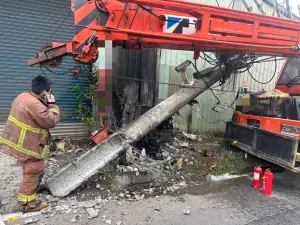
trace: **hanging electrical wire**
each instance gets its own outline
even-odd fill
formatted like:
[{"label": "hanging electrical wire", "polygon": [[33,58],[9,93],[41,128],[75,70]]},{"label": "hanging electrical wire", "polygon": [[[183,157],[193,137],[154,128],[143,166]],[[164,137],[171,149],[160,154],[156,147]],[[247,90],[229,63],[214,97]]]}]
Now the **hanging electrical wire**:
[{"label": "hanging electrical wire", "polygon": [[67,71],[62,73],[58,73],[50,69],[46,66],[43,66],[46,70],[53,74],[57,75],[61,75],[59,76],[64,75],[65,75],[73,71],[73,68],[72,68]]},{"label": "hanging electrical wire", "polygon": [[[218,101],[219,103],[220,101],[218,97],[217,97],[213,91],[210,86],[202,76],[203,83],[204,82],[205,83],[207,87]],[[192,64],[195,69],[198,74],[199,72],[197,68],[196,61],[196,60],[195,58],[195,64],[192,63]]]},{"label": "hanging electrical wire", "polygon": [[199,111],[195,109],[191,106],[191,109],[199,115],[206,123],[211,124],[215,124],[221,122],[227,123],[222,119],[220,119],[216,121],[212,121],[212,122],[207,120]]},{"label": "hanging electrical wire", "polygon": [[275,78],[277,70],[277,61],[275,56],[275,68],[273,76],[271,77],[269,81],[265,82],[258,81],[255,77],[254,79],[254,76],[251,74],[250,69],[247,70],[251,78],[255,81],[260,84],[264,84],[264,85],[269,83]]},{"label": "hanging electrical wire", "polygon": [[[249,69],[256,63],[276,60],[276,58],[272,57],[261,59],[254,55],[231,54],[220,54],[214,59],[205,53],[202,53],[204,57],[200,57],[208,62],[213,64],[215,68],[222,64],[226,64],[229,69],[230,73],[232,74],[242,73],[248,71],[252,75]],[[152,81],[148,80],[133,78],[118,76],[112,76],[116,78],[129,80],[136,81],[152,83],[167,85],[171,85],[181,87],[181,85],[172,83]],[[74,68],[67,70],[67,68],[63,68],[67,72],[58,73],[45,66],[41,67],[41,71],[46,77],[47,75],[43,69],[44,68],[49,72],[56,75],[64,75],[71,72]],[[220,101],[216,95],[212,90],[221,91],[215,88],[219,87],[222,83],[210,88],[209,89],[218,101]],[[225,94],[226,93],[237,93],[237,91],[226,90]],[[194,64],[195,70],[199,72],[197,68]],[[233,79],[232,79],[225,87],[230,84]],[[273,77],[277,74],[275,70]],[[196,88],[194,87],[185,87],[188,88]],[[226,56],[225,59],[224,61],[224,55]],[[220,62],[221,57],[223,60]],[[203,90],[207,90],[204,87]],[[252,76],[255,80],[257,79]]]},{"label": "hanging electrical wire", "polygon": [[234,74],[234,75],[231,79],[227,84],[222,87],[225,88],[228,86],[227,90],[217,94],[218,95],[222,95],[226,93],[228,93],[230,86],[231,82],[235,79],[235,75],[237,74]]}]

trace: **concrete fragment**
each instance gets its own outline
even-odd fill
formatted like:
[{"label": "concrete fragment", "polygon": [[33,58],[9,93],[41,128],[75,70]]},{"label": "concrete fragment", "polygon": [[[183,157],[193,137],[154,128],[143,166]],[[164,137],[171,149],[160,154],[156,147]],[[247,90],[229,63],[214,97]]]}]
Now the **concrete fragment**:
[{"label": "concrete fragment", "polygon": [[69,214],[71,211],[70,207],[69,209],[66,210],[65,213]]},{"label": "concrete fragment", "polygon": [[187,142],[184,142],[180,143],[180,146],[183,147],[188,147],[189,145],[189,143]]},{"label": "concrete fragment", "polygon": [[106,220],[106,222],[105,220],[106,224],[111,224],[113,222],[110,220]]},{"label": "concrete fragment", "polygon": [[69,210],[69,207],[66,205],[57,205],[55,208],[56,211],[65,211]]},{"label": "concrete fragment", "polygon": [[76,218],[74,218],[69,221],[72,223],[73,223],[77,222]]},{"label": "concrete fragment", "polygon": [[89,215],[88,219],[89,218],[92,219],[98,216],[98,214],[95,210],[94,208],[86,208],[86,210]]},{"label": "concrete fragment", "polygon": [[152,174],[150,173],[144,172],[140,172],[140,175],[138,176],[137,177],[135,173],[125,173],[117,174],[115,177],[115,182],[117,187],[121,188],[125,188],[128,186],[139,184],[141,184],[150,183],[154,181],[154,178]]},{"label": "concrete fragment", "polygon": [[188,187],[187,186],[185,181],[182,181],[182,182],[175,184],[172,186],[167,188],[167,190],[174,192],[175,191],[181,189]]},{"label": "concrete fragment", "polygon": [[122,223],[122,221],[119,221],[115,224],[117,225],[121,225]]},{"label": "concrete fragment", "polygon": [[100,197],[102,196],[98,197],[95,201],[99,204],[103,202],[102,198]]},{"label": "concrete fragment", "polygon": [[24,220],[24,225],[31,224],[35,223],[39,221],[39,218],[27,218],[29,219]]},{"label": "concrete fragment", "polygon": [[0,204],[5,205],[9,203],[9,200],[7,199],[5,199],[0,202],[2,203]]},{"label": "concrete fragment", "polygon": [[155,189],[151,188],[150,187],[149,192],[150,195],[153,194],[154,190]]},{"label": "concrete fragment", "polygon": [[56,197],[53,197],[52,195],[48,195],[45,197],[48,203],[55,202],[59,201],[60,199]]},{"label": "concrete fragment", "polygon": [[170,153],[166,152],[162,152],[162,157],[165,159],[169,157],[170,155]]},{"label": "concrete fragment", "polygon": [[97,203],[96,201],[93,200],[89,201],[83,202],[83,207],[86,208],[90,208],[94,207]]},{"label": "concrete fragment", "polygon": [[183,135],[187,138],[193,141],[194,141],[198,140],[198,136],[193,134],[190,134],[183,132]]},{"label": "concrete fragment", "polygon": [[190,213],[190,210],[185,210],[182,212],[186,215],[190,215],[191,211]]},{"label": "concrete fragment", "polygon": [[145,113],[134,121],[111,136],[106,141],[99,145],[98,145],[87,151],[73,162],[63,168],[55,175],[48,180],[46,184],[49,189],[54,196],[60,196],[62,197],[67,195],[78,187],[101,169],[108,163],[115,159],[127,146],[124,142],[128,144],[138,141],[163,122],[177,112],[183,107],[215,83],[219,81],[225,71],[225,67],[222,66],[212,70],[204,77],[194,82],[193,88],[183,88]]},{"label": "concrete fragment", "polygon": [[102,207],[102,205],[98,204],[96,205],[95,206],[96,209],[101,209]]}]

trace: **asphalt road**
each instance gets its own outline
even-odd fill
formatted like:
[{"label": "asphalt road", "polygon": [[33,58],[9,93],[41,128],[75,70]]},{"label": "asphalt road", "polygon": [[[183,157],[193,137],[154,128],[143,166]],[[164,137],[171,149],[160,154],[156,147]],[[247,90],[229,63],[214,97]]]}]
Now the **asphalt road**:
[{"label": "asphalt road", "polygon": [[[111,220],[111,224],[115,224],[121,220],[121,224],[134,225],[150,224],[161,225],[174,225],[193,224],[216,225],[284,225],[296,225],[300,224],[300,207],[298,183],[293,184],[296,179],[289,180],[286,176],[290,176],[290,174],[280,175],[280,180],[275,179],[274,191],[271,197],[263,196],[261,192],[256,190],[251,187],[251,180],[248,178],[240,178],[233,181],[218,183],[218,190],[214,189],[212,184],[212,189],[214,193],[207,193],[203,195],[197,192],[196,186],[186,191],[195,194],[181,194],[177,196],[164,195],[135,202],[125,202],[124,205],[117,205],[117,202],[112,200],[100,209],[98,217],[89,220],[85,208],[78,208],[76,214],[61,212],[51,216],[39,215],[39,221],[35,224],[71,224],[76,215],[78,220],[72,224],[85,224],[93,225],[106,224],[110,222],[105,220]],[[182,211],[189,210],[191,214],[185,215]]]},{"label": "asphalt road", "polygon": [[[110,224],[115,224],[120,221],[124,224],[129,225],[146,225],[150,224],[157,225],[183,225],[187,224],[220,225],[300,225],[300,200],[299,202],[300,175],[296,175],[292,173],[285,172],[275,175],[273,196],[268,197],[264,196],[260,191],[256,190],[251,187],[251,179],[247,177],[235,179],[236,180],[207,184],[197,185],[188,188],[182,193],[171,196],[167,194],[134,202],[125,201],[123,205],[118,205],[117,201],[111,200],[99,209],[99,215],[93,219],[89,219],[86,210],[82,207],[77,207],[77,203],[71,199],[58,203],[61,205],[65,205],[72,210],[56,210],[54,207],[50,208],[48,213],[35,216],[40,220],[34,224],[42,225],[67,224],[93,225]],[[16,187],[8,189],[8,185],[16,183],[15,179],[9,179],[2,174],[0,195],[3,197],[14,193]],[[12,173],[17,174],[12,169],[17,166],[12,161],[10,171],[9,167],[2,168],[1,172]],[[191,214],[185,215],[182,211],[189,210]]]}]

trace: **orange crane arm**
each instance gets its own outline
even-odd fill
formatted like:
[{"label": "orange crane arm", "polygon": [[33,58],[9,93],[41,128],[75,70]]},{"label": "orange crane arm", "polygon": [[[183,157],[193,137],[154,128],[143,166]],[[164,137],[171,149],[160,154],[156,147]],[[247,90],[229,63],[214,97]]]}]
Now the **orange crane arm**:
[{"label": "orange crane arm", "polygon": [[189,3],[179,0],[73,0],[72,5],[76,34],[74,38],[66,43],[54,43],[49,47],[38,53],[27,63],[31,66],[36,64],[56,66],[64,55],[72,55],[76,61],[84,63],[92,63],[96,61],[98,56],[98,46],[103,46],[103,41],[112,40],[114,45],[132,49],[149,48],[158,48],[194,51],[196,59],[201,51],[281,56],[286,57],[300,57],[300,22],[274,17],[225,8],[195,3]]}]

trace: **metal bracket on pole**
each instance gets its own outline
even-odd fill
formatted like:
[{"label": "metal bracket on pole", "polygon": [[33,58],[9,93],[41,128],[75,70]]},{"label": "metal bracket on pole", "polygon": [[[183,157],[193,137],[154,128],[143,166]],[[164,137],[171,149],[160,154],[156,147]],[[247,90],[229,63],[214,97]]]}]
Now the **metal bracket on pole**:
[{"label": "metal bracket on pole", "polygon": [[195,81],[189,81],[188,77],[187,76],[186,71],[187,67],[191,65],[192,63],[191,61],[187,60],[186,61],[182,63],[174,69],[179,73],[180,73],[183,80],[183,83],[180,84],[181,87],[191,87],[193,86]]}]

